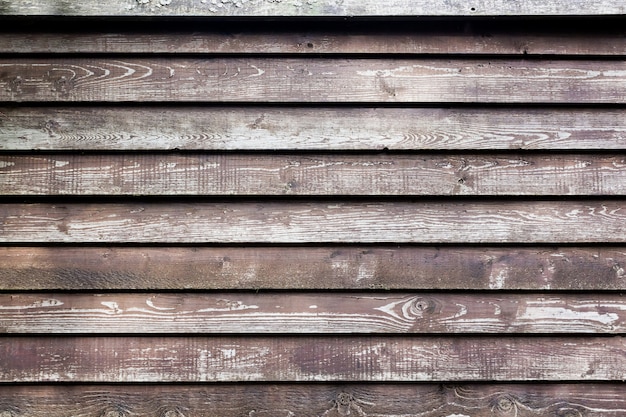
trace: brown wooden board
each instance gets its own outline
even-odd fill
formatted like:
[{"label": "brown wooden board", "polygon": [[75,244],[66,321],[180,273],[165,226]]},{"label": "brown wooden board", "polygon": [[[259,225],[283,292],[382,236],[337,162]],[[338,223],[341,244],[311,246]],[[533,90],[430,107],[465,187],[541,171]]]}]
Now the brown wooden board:
[{"label": "brown wooden board", "polygon": [[341,382],[356,381],[385,382],[488,381],[621,381],[626,379],[626,347],[621,337],[457,337],[327,337],[276,336],[270,337],[226,337],[222,336],[172,337],[6,337],[0,339],[0,382],[7,382],[242,382],[250,381],[277,382]]},{"label": "brown wooden board", "polygon": [[455,416],[488,417],[502,417],[511,416],[540,417],[568,416],[577,417],[622,417],[626,409],[624,384],[588,384],[551,383],[547,384],[492,384],[488,385],[430,384],[349,384],[331,385],[327,384],[235,385],[127,385],[123,386],[105,385],[83,385],[3,386],[0,390],[0,413],[9,411],[11,416],[38,417],[65,417],[69,415],[77,417],[122,417],[128,415],[138,415],[150,417],[193,417],[218,415],[224,417],[281,417],[304,416],[308,417],[371,416],[392,417],[400,415],[427,417]]},{"label": "brown wooden board", "polygon": [[117,102],[135,101],[150,102],[346,102],[433,103],[626,103],[626,72],[623,61],[576,60],[446,59],[250,58],[166,58],[150,57],[143,59],[130,57],[121,59],[87,58],[17,58],[0,60],[0,101]]},{"label": "brown wooden board", "polygon": [[148,108],[134,107],[20,107],[0,107],[1,150],[175,150],[422,150],[515,149],[534,150],[626,150],[626,111],[621,109],[533,108],[342,108],[338,109],[319,107],[296,108],[282,107],[175,107],[157,106]]},{"label": "brown wooden board", "polygon": [[483,196],[506,195],[626,195],[626,158],[622,155],[528,155],[512,153],[505,156],[493,155],[277,155],[273,153],[264,155],[202,154],[197,155],[125,154],[85,156],[73,154],[22,156],[0,155],[0,194],[11,195],[261,195],[435,195],[442,196],[465,195]]},{"label": "brown wooden board", "polygon": [[322,290],[326,289],[381,290],[583,290],[587,291],[626,290],[626,248],[544,247],[527,248],[511,247],[398,247],[394,246],[278,247],[191,247],[57,247],[0,247],[0,289],[6,291],[47,290],[247,290],[290,289]]},{"label": "brown wooden board", "polygon": [[154,53],[178,54],[182,53],[253,54],[275,53],[302,54],[452,54],[467,55],[471,54],[490,55],[572,55],[619,56],[626,55],[626,46],[623,33],[582,33],[574,31],[563,33],[538,33],[535,29],[530,33],[522,33],[487,30],[476,33],[456,33],[449,31],[425,31],[418,27],[413,31],[348,31],[342,32],[332,31],[272,32],[262,31],[233,33],[207,32],[205,27],[205,32],[147,32],[55,33],[37,33],[33,32],[17,33],[0,33],[0,53],[127,53],[131,54]]},{"label": "brown wooden board", "polygon": [[242,294],[221,292],[217,294],[74,294],[0,294],[0,333],[43,334],[128,334],[139,333],[162,334],[236,334],[241,332],[259,334],[313,334],[378,333],[439,334],[472,333],[493,334],[497,333],[530,334],[582,333],[621,334],[626,331],[626,299],[620,295],[505,294],[369,293],[331,294],[324,293],[294,294]]},{"label": "brown wooden board", "polygon": [[517,2],[502,0],[493,0],[473,3],[444,0],[390,0],[383,3],[376,0],[311,0],[299,2],[279,2],[268,0],[208,0],[204,2],[192,0],[110,0],[106,2],[99,2],[95,0],[69,1],[47,0],[1,0],[0,5],[3,14],[34,16],[42,15],[63,16],[203,16],[226,17],[335,17],[340,16],[381,17],[404,16],[410,17],[431,16],[570,16],[589,15],[593,16],[622,15],[626,14],[626,3],[622,0],[605,0],[585,1],[581,0],[557,1],[528,0]]},{"label": "brown wooden board", "polygon": [[343,242],[390,243],[624,243],[626,238],[626,206],[622,200],[598,201],[512,201],[478,202],[269,202],[152,203],[30,204],[0,204],[0,241],[7,243],[104,243],[108,242],[151,243],[335,243]]}]

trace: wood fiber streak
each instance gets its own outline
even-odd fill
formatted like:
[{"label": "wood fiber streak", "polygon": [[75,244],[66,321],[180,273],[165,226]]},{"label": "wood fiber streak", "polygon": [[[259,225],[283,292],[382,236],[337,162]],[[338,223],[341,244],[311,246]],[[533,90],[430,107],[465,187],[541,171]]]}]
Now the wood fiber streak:
[{"label": "wood fiber streak", "polygon": [[285,336],[263,337],[93,337],[72,337],[59,338],[43,337],[7,337],[0,339],[0,381],[5,382],[236,382],[256,381],[271,382],[327,382],[369,381],[373,382],[498,381],[621,381],[626,378],[625,347],[622,337],[467,337],[463,336],[406,338],[372,337],[289,337]]},{"label": "wood fiber streak", "polygon": [[258,295],[225,293],[215,294],[119,294],[73,295],[49,294],[0,294],[0,333],[43,334],[84,334],[183,333],[187,334],[208,333],[236,334],[243,331],[257,334],[348,333],[492,333],[550,333],[579,333],[622,334],[626,329],[626,300],[620,295],[575,295],[543,294],[538,295],[446,294],[404,294],[366,293],[334,294],[319,293],[301,294],[266,294]]},{"label": "wood fiber streak", "polygon": [[433,417],[467,415],[474,417],[503,417],[512,415],[536,417],[573,416],[598,417],[621,417],[626,409],[623,386],[619,384],[557,384],[508,384],[496,385],[375,384],[361,385],[353,384],[331,385],[326,384],[272,385],[190,385],[180,386],[162,385],[152,386],[130,385],[122,386],[100,385],[66,386],[4,386],[0,392],[0,409],[25,417],[65,417],[69,415],[77,417],[95,417],[117,412],[123,415],[139,415],[149,417],[170,417],[218,415],[224,417],[287,417],[291,416],[320,417],[336,417],[348,415],[392,417],[400,415],[417,415],[421,417]]},{"label": "wood fiber streak", "polygon": [[626,290],[626,248],[546,248],[486,247],[488,248],[376,247],[310,247],[184,248],[116,247],[84,248],[58,246],[54,247],[0,247],[0,289],[17,291],[36,290],[181,290],[216,290],[305,289],[309,290],[342,289],[367,290],[375,289],[398,290],[583,290],[587,291]]},{"label": "wood fiber streak", "polygon": [[458,33],[425,31],[415,32],[352,32],[348,33],[311,31],[280,33],[276,32],[244,32],[238,33],[206,32],[173,32],[138,33],[4,33],[0,33],[0,53],[180,53],[259,54],[266,53],[313,54],[469,54],[492,55],[576,55],[615,56],[626,55],[626,47],[623,33],[612,34],[600,33],[539,33],[525,34],[489,31],[488,35],[481,33]]},{"label": "wood fiber streak", "polygon": [[63,16],[201,16],[224,17],[316,17],[359,16],[363,17],[422,16],[458,16],[462,17],[475,16],[575,16],[586,15],[593,16],[622,15],[626,14],[626,3],[622,0],[584,0],[557,1],[528,0],[517,2],[502,0],[489,0],[478,3],[469,3],[457,0],[415,0],[409,3],[405,0],[389,0],[383,3],[376,0],[310,0],[306,2],[279,2],[267,0],[230,0],[222,1],[218,8],[217,3],[192,0],[141,0],[112,0],[105,2],[99,2],[95,0],[83,0],[79,2],[48,0],[1,0],[0,5],[3,14],[35,16],[40,15]]},{"label": "wood fiber streak", "polygon": [[495,195],[626,195],[626,158],[621,155],[526,155],[517,153],[505,156],[463,155],[459,156],[433,155],[424,156],[382,155],[373,156],[333,155],[190,155],[108,155],[90,156],[57,154],[49,156],[0,156],[0,193],[7,195],[370,195],[439,195],[443,196],[462,195],[488,196]]},{"label": "wood fiber streak", "polygon": [[203,150],[407,150],[530,149],[545,150],[626,150],[626,111],[605,109],[451,108],[352,108],[330,109],[326,108],[248,107],[243,108],[155,107],[89,107],[0,107],[1,150]]},{"label": "wood fiber streak", "polygon": [[215,58],[193,59],[176,58],[122,59],[82,58],[51,59],[16,58],[0,60],[0,101],[117,102],[131,101],[154,102],[164,101],[177,102],[195,101],[208,102],[324,102],[509,103],[626,103],[626,64],[621,61],[578,61],[482,59],[339,59],[316,58],[305,59],[289,58]]},{"label": "wood fiber streak", "polygon": [[61,204],[0,204],[0,241],[7,243],[31,243],[40,242],[77,243],[86,242],[102,244],[106,242],[152,243],[285,243],[346,242],[359,243],[586,243],[601,242],[624,243],[626,234],[626,207],[623,201],[537,201],[449,202],[346,203],[338,202],[197,203]]}]

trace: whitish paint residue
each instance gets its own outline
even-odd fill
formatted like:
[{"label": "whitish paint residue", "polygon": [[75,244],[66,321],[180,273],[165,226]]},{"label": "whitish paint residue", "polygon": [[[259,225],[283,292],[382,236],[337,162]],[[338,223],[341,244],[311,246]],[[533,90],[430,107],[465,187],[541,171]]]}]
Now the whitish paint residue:
[{"label": "whitish paint residue", "polygon": [[606,325],[612,324],[620,319],[616,313],[601,313],[594,311],[586,311],[582,312],[560,307],[536,307],[528,306],[519,317],[520,320],[544,320],[549,319],[588,321],[599,322]]}]

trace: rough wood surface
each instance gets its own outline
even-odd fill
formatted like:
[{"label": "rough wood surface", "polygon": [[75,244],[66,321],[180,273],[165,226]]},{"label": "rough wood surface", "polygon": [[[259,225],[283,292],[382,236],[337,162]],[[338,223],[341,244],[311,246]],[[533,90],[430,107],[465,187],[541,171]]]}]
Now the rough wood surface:
[{"label": "rough wood surface", "polygon": [[0,100],[22,102],[90,102],[160,101],[179,102],[197,101],[206,102],[298,102],[477,103],[626,103],[626,70],[622,61],[581,60],[577,61],[490,59],[440,59],[256,58],[200,58],[196,59],[151,57],[144,59],[137,58],[119,59],[89,58],[17,58],[0,60]]},{"label": "rough wood surface", "polygon": [[374,384],[362,385],[352,384],[330,385],[326,384],[270,385],[186,385],[182,386],[162,385],[127,385],[123,386],[101,385],[85,385],[3,386],[0,392],[0,413],[7,410],[11,416],[36,417],[65,417],[69,415],[77,417],[122,417],[128,415],[137,415],[151,417],[193,417],[218,415],[222,417],[294,417],[337,417],[346,415],[392,417],[403,415],[426,417],[449,417],[453,416],[492,417],[520,416],[531,417],[621,417],[626,411],[623,384],[593,384],[549,383],[545,384],[436,385],[432,384]]},{"label": "rough wood surface", "polygon": [[6,194],[70,194],[74,195],[115,194],[249,195],[278,194],[311,195],[452,195],[460,194],[481,195],[619,195],[624,193],[626,163],[623,157],[575,156],[525,156],[511,155],[507,157],[471,156],[464,157],[368,156],[230,156],[122,156],[80,157],[56,155],[52,157],[5,157],[0,166],[4,166],[2,192]]},{"label": "rough wood surface", "polygon": [[0,193],[7,195],[300,195],[363,195],[380,196],[433,195],[442,196],[465,195],[483,196],[504,195],[626,195],[626,158],[622,155],[526,155],[514,152],[503,156],[466,154],[462,155],[277,155],[273,153],[264,155],[204,154],[188,155],[134,154],[92,155],[63,154],[24,156],[0,155]]},{"label": "rough wood surface", "polygon": [[580,290],[588,291],[626,290],[626,248],[613,248],[547,248],[491,247],[483,248],[461,247],[392,247],[388,246],[346,247],[220,247],[216,248],[200,247],[107,247],[0,247],[0,290],[11,291],[42,290],[193,290],[342,289],[369,290],[373,289],[396,290]]},{"label": "rough wood surface", "polygon": [[626,331],[626,301],[621,295],[497,294],[426,293],[418,294],[359,293],[341,294],[312,293],[306,294],[243,294],[222,292],[218,294],[74,294],[0,294],[0,333],[41,334],[198,334],[236,334],[241,332],[259,334],[304,334],[389,333],[428,334],[483,333],[545,334],[572,333],[620,334]]},{"label": "rough wood surface", "polygon": [[415,150],[520,149],[617,150],[626,149],[626,110],[561,108],[541,109],[515,108],[345,108],[231,107],[114,107],[91,106],[87,107],[0,107],[0,150],[174,150],[383,150]]},{"label": "rough wood surface", "polygon": [[311,0],[299,2],[288,2],[265,0],[228,0],[224,1],[208,0],[204,2],[197,0],[110,0],[106,2],[99,2],[95,0],[83,0],[79,2],[63,0],[1,0],[0,9],[4,15],[20,15],[35,16],[40,15],[63,16],[203,16],[226,17],[316,17],[358,16],[362,17],[421,16],[576,16],[584,15],[599,16],[626,14],[626,3],[622,0],[581,0],[557,1],[527,0],[521,1],[493,0],[471,3],[458,0],[414,0],[410,2],[403,0],[389,0],[383,3],[376,0]]},{"label": "rough wood surface", "polygon": [[233,33],[213,32],[166,32],[112,33],[108,32],[96,33],[0,33],[0,53],[179,53],[258,54],[267,53],[312,54],[422,54],[541,55],[580,55],[613,56],[626,55],[626,46],[623,33],[584,33],[577,32],[565,33],[516,33],[488,30],[477,33],[455,33],[448,31],[394,31],[378,32],[374,26],[371,31],[319,32],[308,31],[283,33],[262,31]]},{"label": "rough wood surface", "polygon": [[621,337],[469,337],[456,335],[452,337],[422,337],[402,338],[354,336],[332,337],[289,337],[285,336],[263,337],[226,337],[222,336],[198,337],[5,337],[0,340],[0,382],[22,382],[233,382],[260,381],[267,382],[348,381],[375,382],[494,381],[621,381],[626,379],[626,347]]},{"label": "rough wood surface", "polygon": [[335,243],[343,242],[384,243],[620,243],[626,242],[626,209],[624,201],[612,200],[604,201],[557,201],[425,202],[271,202],[261,203],[239,202],[184,203],[72,204],[0,204],[0,241],[8,243],[104,243],[108,242],[149,243]]}]

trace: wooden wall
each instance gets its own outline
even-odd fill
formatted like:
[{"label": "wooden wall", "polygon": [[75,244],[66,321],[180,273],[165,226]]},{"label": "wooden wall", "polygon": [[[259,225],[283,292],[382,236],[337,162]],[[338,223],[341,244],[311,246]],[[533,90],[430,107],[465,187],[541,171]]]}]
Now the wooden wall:
[{"label": "wooden wall", "polygon": [[[623,1],[524,2],[494,1],[481,3],[389,1],[303,2],[152,0],[94,2],[0,0],[0,195],[0,417],[79,416],[361,417],[618,416],[626,415],[626,299],[626,109],[626,50]],[[478,19],[472,16],[533,16],[529,19]],[[336,18],[340,16],[378,17],[372,20]]]}]

